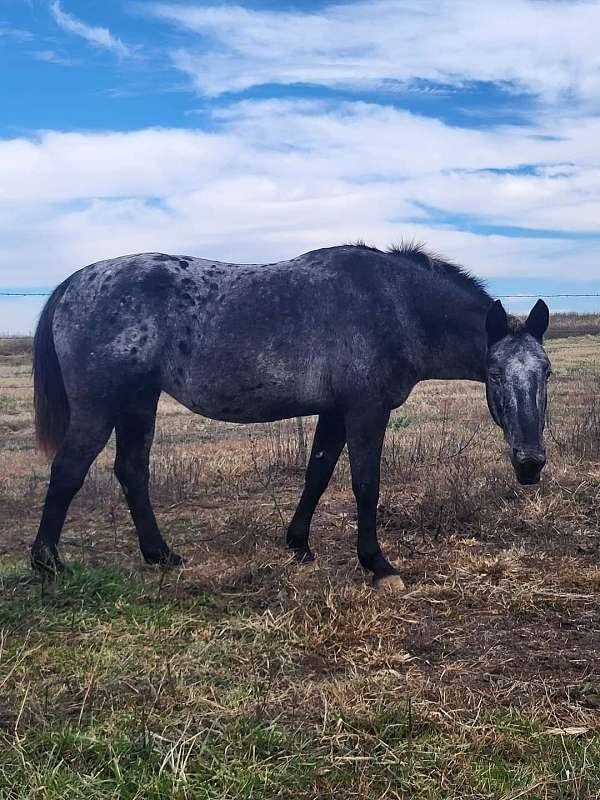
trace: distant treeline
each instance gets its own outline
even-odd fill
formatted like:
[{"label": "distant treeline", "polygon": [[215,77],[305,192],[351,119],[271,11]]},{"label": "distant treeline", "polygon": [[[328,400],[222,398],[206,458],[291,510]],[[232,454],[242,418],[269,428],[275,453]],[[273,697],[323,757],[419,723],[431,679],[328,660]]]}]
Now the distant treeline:
[{"label": "distant treeline", "polygon": [[566,312],[551,314],[549,328],[547,334],[547,338],[563,338],[576,336],[593,335],[600,335],[600,313],[585,313]]}]

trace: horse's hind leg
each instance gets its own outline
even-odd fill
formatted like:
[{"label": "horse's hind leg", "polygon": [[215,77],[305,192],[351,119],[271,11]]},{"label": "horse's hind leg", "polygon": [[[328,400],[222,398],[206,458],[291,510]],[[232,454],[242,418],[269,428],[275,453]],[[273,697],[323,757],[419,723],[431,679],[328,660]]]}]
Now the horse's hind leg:
[{"label": "horse's hind leg", "polygon": [[306,474],[304,490],[287,532],[287,546],[292,549],[299,561],[312,561],[314,557],[309,547],[309,534],[311,521],[317,505],[329,482],[346,440],[345,426],[342,415],[333,412],[320,415],[316,429]]},{"label": "horse's hind leg", "polygon": [[398,572],[388,561],[382,552],[377,538],[376,520],[380,483],[380,461],[386,428],[390,411],[385,408],[378,408],[374,402],[370,407],[351,409],[346,413],[346,422],[353,491],[357,502],[358,530],[357,548],[359,561],[364,568],[372,572],[375,586],[401,590],[405,588]]},{"label": "horse's hind leg", "polygon": [[183,560],[168,547],[159,530],[149,497],[149,457],[154,434],[156,411],[160,390],[145,388],[138,393],[133,393],[119,411],[116,421],[116,446],[115,473],[122,487],[138,534],[141,553],[147,563],[174,566],[182,564]]},{"label": "horse's hind leg", "polygon": [[61,532],[70,503],[82,484],[93,461],[106,444],[112,430],[112,421],[107,414],[94,409],[94,413],[79,414],[76,410],[71,412],[71,419],[66,437],[53,461],[49,486],[47,492],[40,526],[31,550],[31,563],[33,568],[40,571],[54,573],[62,570],[63,566],[58,553],[58,544]]}]

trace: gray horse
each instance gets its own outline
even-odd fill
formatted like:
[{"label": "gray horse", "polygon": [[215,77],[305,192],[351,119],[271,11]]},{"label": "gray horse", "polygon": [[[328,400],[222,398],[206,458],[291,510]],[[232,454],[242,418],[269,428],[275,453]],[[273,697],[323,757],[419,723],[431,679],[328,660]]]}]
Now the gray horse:
[{"label": "gray horse", "polygon": [[358,519],[358,559],[373,574],[374,585],[403,586],[400,576],[381,551],[376,533],[381,451],[390,411],[404,403],[417,382],[428,379],[466,379],[485,382],[489,410],[507,439],[516,476],[521,483],[537,483],[546,458],[543,441],[549,362],[541,343],[550,318],[545,302],[538,300],[525,323],[508,317],[500,302],[492,300],[477,280],[455,265],[410,244],[385,252],[360,244],[318,249],[288,261],[259,265],[237,265],[189,257],[154,254],[133,255],[99,262],[74,273],[55,289],[41,315],[33,344],[36,426],[39,445],[54,460],[40,527],[31,551],[33,568],[53,572],[62,568],[57,547],[68,507],[92,463],[116,429],[115,471],[129,505],[145,561],[171,566],[183,563],[160,535],[149,497],[149,459],[159,395],[163,390],[193,411],[215,419],[236,422],[263,422],[298,416],[319,415],[303,492],[287,533],[287,543],[300,561],[312,560],[308,533],[312,516],[345,444],[348,448]]}]

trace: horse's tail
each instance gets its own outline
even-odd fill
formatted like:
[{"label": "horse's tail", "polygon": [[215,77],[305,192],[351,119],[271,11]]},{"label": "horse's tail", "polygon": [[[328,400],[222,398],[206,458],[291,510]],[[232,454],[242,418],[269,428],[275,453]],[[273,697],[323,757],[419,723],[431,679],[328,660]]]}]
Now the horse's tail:
[{"label": "horse's tail", "polygon": [[50,458],[57,452],[65,437],[70,422],[70,408],[56,351],[52,327],[55,311],[68,286],[70,277],[54,290],[41,312],[34,337],[33,350],[34,402],[36,437],[39,448]]}]

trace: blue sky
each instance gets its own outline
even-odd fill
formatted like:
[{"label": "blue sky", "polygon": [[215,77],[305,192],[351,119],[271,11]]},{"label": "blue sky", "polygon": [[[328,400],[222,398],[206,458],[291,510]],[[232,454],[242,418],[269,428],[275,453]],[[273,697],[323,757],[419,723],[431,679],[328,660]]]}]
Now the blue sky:
[{"label": "blue sky", "polygon": [[[502,4],[455,0],[375,0],[334,4],[311,2],[147,2],[59,0],[0,0],[0,236],[0,287],[49,288],[82,264],[127,252],[158,250],[240,261],[269,261],[358,237],[382,247],[403,237],[417,238],[485,278],[494,294],[600,293],[600,49],[600,2],[593,0],[506,0]],[[29,330],[39,307],[38,300],[2,302],[0,330]],[[554,309],[598,309],[600,298],[555,298]],[[527,301],[512,300],[508,304],[519,311]]]}]

